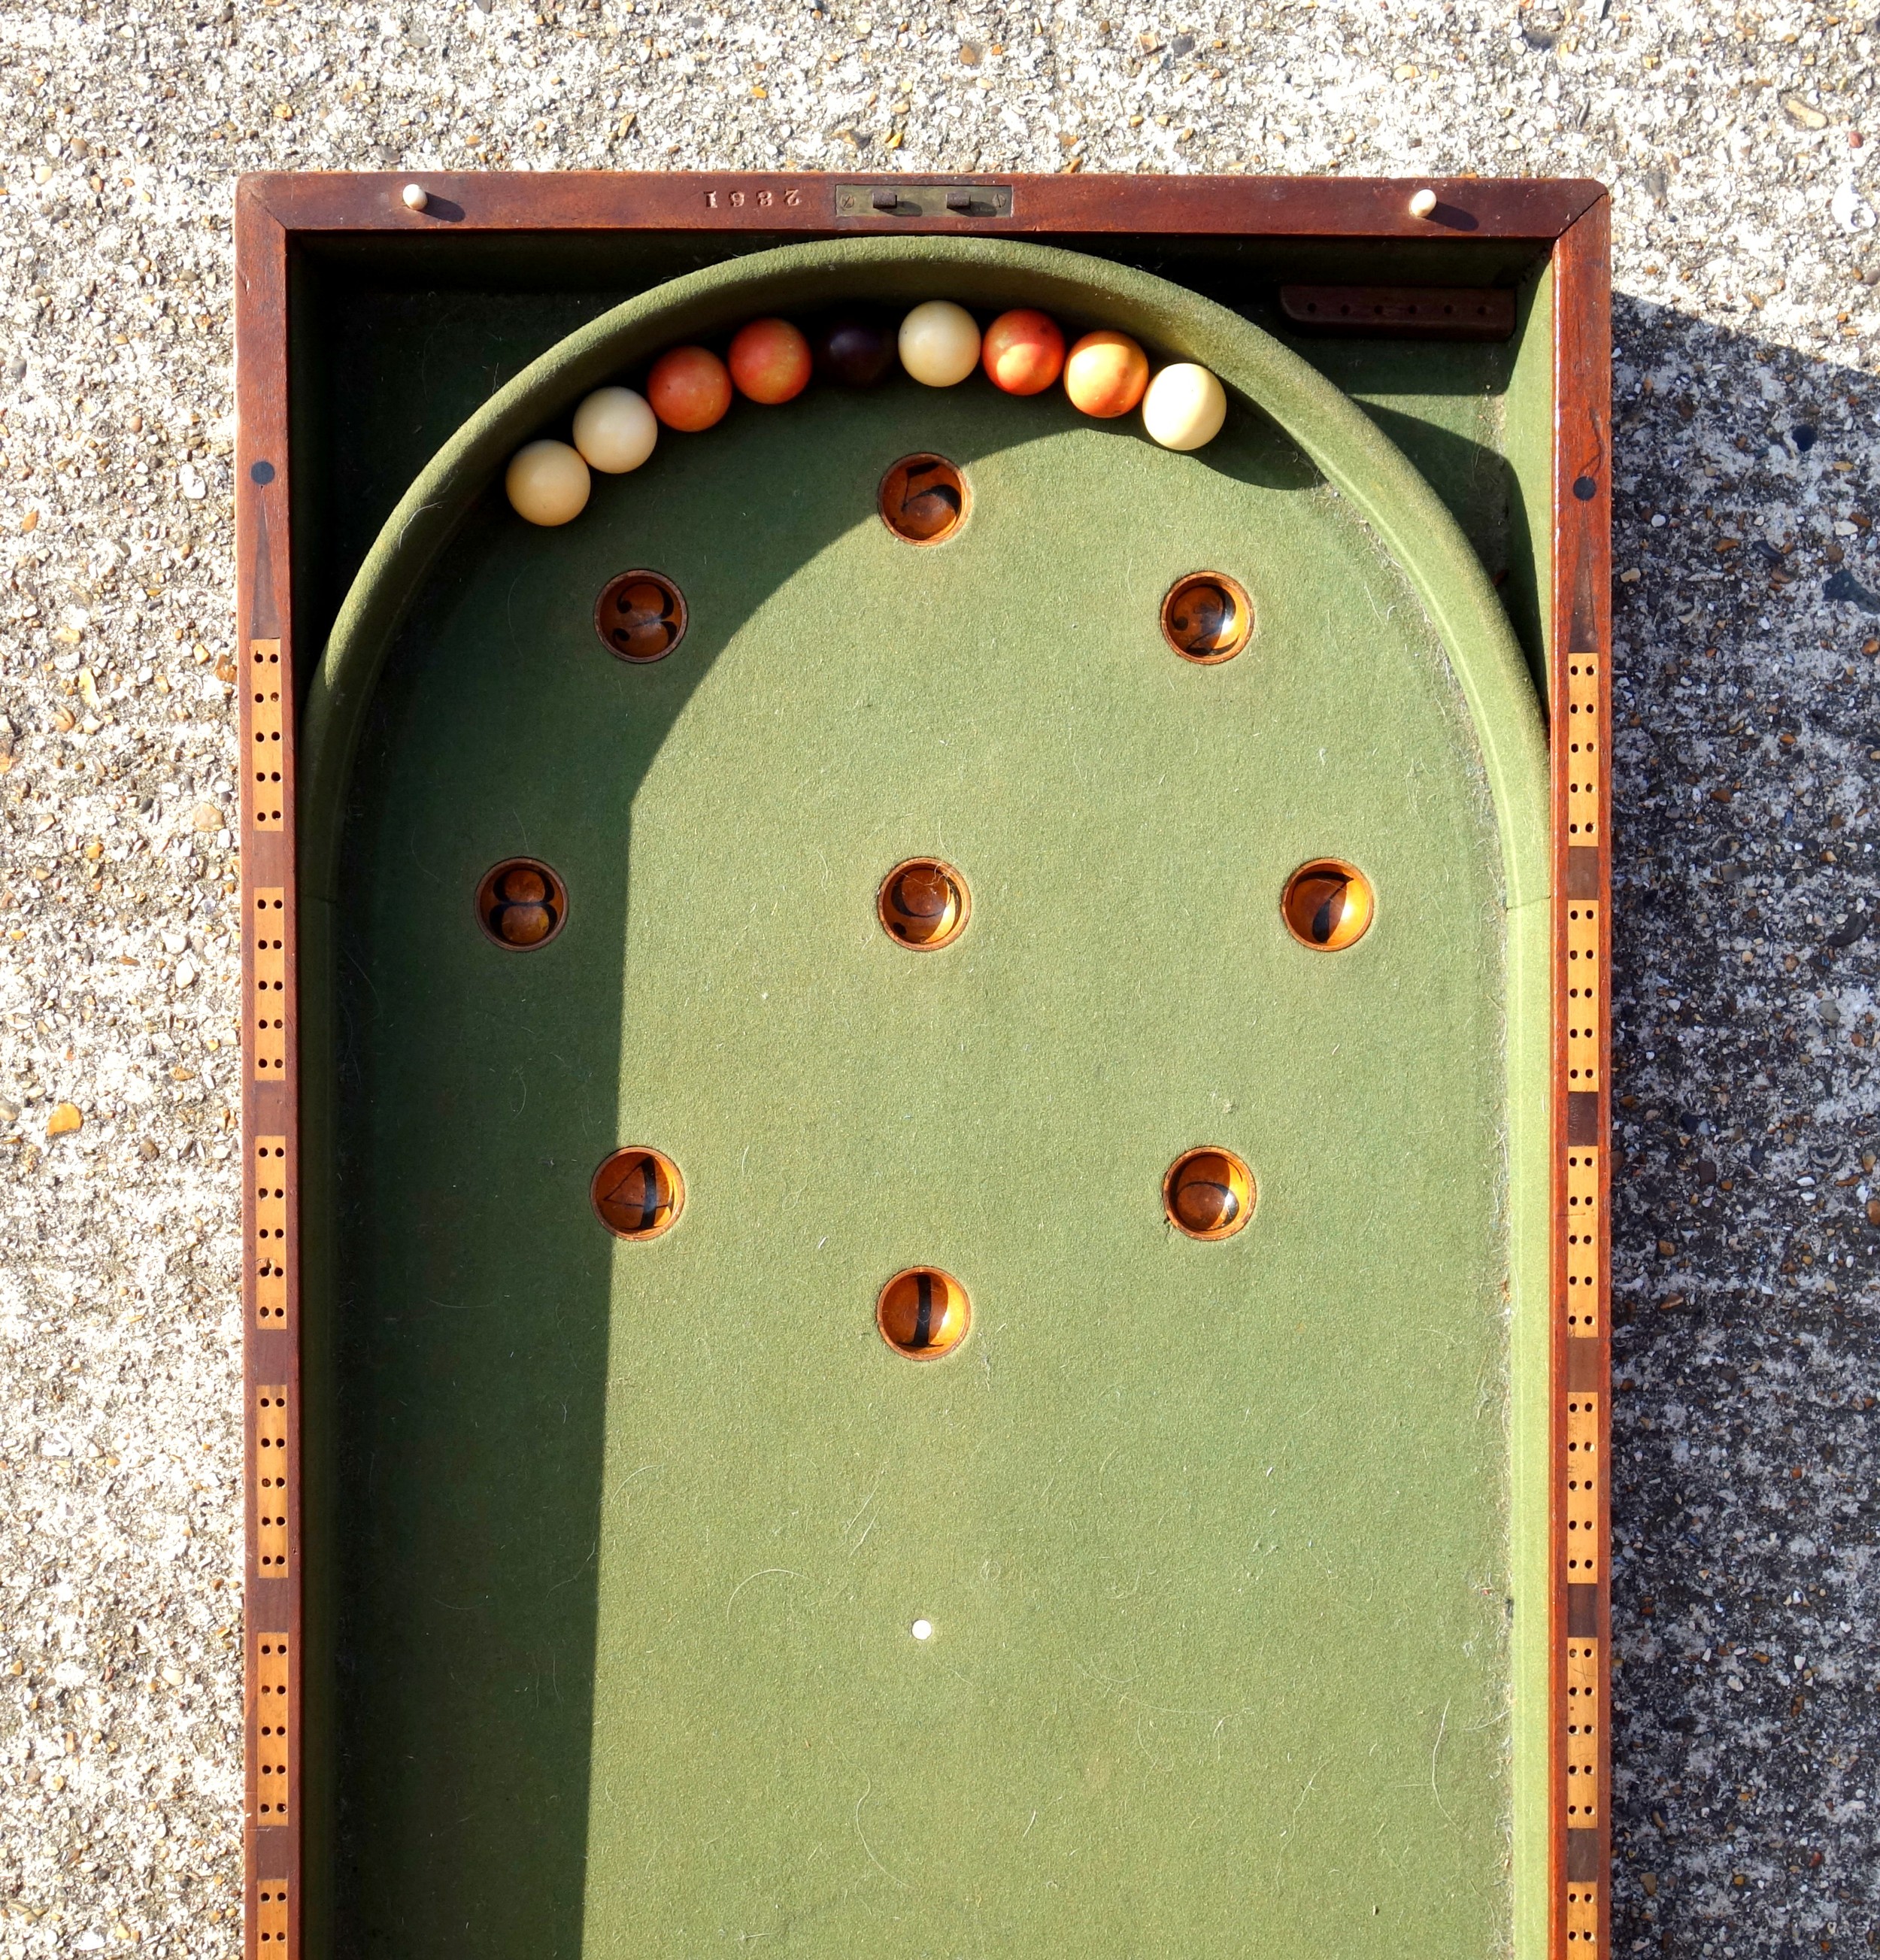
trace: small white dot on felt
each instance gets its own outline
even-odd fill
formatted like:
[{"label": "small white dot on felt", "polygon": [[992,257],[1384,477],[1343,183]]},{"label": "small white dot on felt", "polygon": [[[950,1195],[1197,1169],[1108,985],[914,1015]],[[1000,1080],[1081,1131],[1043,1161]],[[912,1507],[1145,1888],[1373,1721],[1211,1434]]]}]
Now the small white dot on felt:
[{"label": "small white dot on felt", "polygon": [[924,1618],[915,1619],[910,1629],[914,1638],[918,1641],[925,1641],[931,1637],[933,1631],[932,1622]]}]

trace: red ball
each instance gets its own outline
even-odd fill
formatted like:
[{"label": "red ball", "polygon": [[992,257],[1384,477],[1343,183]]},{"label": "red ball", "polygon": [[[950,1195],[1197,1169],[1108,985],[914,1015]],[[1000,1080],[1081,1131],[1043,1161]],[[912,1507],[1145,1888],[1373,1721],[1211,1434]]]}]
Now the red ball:
[{"label": "red ball", "polygon": [[775,406],[790,400],[802,392],[810,378],[812,363],[810,345],[803,333],[787,320],[774,317],[752,321],[740,330],[730,345],[728,359],[730,377],[740,392],[755,402]]},{"label": "red ball", "polygon": [[982,363],[987,376],[1003,391],[1024,396],[1041,392],[1055,384],[1062,371],[1064,358],[1064,338],[1055,323],[1043,313],[1031,309],[1016,309],[1002,314],[987,329],[982,340]]},{"label": "red ball", "polygon": [[683,346],[668,351],[655,362],[648,376],[646,397],[660,422],[679,431],[695,432],[712,427],[725,415],[732,399],[731,380],[724,363],[707,348],[697,346]]}]

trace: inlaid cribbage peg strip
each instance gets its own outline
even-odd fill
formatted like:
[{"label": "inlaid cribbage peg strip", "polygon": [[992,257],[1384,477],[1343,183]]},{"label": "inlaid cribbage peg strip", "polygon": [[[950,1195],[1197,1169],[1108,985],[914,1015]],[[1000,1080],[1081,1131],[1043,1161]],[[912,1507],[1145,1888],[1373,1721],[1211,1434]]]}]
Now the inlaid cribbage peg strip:
[{"label": "inlaid cribbage peg strip", "polygon": [[293,1960],[299,1940],[298,1727],[300,1602],[296,1233],[297,1129],[293,924],[288,899],[294,882],[292,693],[288,562],[273,541],[285,534],[285,403],[272,394],[259,397],[238,376],[238,601],[243,629],[240,741],[242,750],[243,975],[244,1324],[247,1517],[246,1953],[249,1960]]},{"label": "inlaid cribbage peg strip", "polygon": [[1610,1367],[1608,1110],[1611,565],[1608,213],[1602,204],[1564,235],[1556,256],[1556,399],[1577,405],[1555,428],[1550,714],[1554,792],[1554,1379],[1552,1819],[1557,1848],[1549,1952],[1558,1960],[1604,1960],[1611,1950],[1608,1691],[1611,1631],[1608,1591]]}]

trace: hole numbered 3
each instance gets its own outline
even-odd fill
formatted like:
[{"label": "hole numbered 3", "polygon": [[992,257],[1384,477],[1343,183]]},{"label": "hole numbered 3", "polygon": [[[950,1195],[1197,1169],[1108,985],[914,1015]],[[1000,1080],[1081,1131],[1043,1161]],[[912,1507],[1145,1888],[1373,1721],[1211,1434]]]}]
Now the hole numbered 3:
[{"label": "hole numbered 3", "polygon": [[671,579],[651,570],[635,569],[616,576],[603,589],[596,603],[594,622],[603,643],[617,657],[631,664],[650,665],[673,651],[684,638],[688,623],[688,609],[682,594]]}]

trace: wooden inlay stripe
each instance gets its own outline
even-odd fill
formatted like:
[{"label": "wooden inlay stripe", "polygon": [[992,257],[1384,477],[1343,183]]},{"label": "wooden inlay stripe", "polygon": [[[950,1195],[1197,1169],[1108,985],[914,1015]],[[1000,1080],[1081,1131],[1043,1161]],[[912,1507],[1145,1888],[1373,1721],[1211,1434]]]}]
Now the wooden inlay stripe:
[{"label": "wooden inlay stripe", "polygon": [[1601,770],[1598,731],[1600,701],[1599,656],[1592,652],[1573,651],[1567,657],[1567,841],[1570,845],[1596,845],[1600,841],[1599,813]]},{"label": "wooden inlay stripe", "polygon": [[257,1887],[256,1951],[261,1960],[290,1960],[290,1919],[288,1888],[285,1880],[262,1879]]},{"label": "wooden inlay stripe", "polygon": [[1569,1338],[1595,1338],[1602,1333],[1599,1306],[1599,1154],[1592,1148],[1580,1147],[1567,1150],[1566,1253],[1567,1319]]},{"label": "wooden inlay stripe", "polygon": [[257,1636],[256,1650],[255,1734],[253,1745],[257,1824],[271,1828],[288,1822],[291,1685],[289,1638],[286,1634],[264,1632]]},{"label": "wooden inlay stripe", "polygon": [[1595,1393],[1570,1391],[1567,1398],[1567,1478],[1566,1503],[1567,1580],[1570,1584],[1595,1583],[1600,1577],[1598,1494],[1600,1397]]},{"label": "wooden inlay stripe", "polygon": [[282,654],[279,639],[252,639],[250,643],[250,743],[254,827],[259,831],[280,831],[285,829],[285,753]]},{"label": "wooden inlay stripe", "polygon": [[1567,907],[1567,1082],[1569,1092],[1595,1091],[1600,1087],[1600,1026],[1598,975],[1600,951],[1600,906],[1591,901],[1569,902]]},{"label": "wooden inlay stripe", "polygon": [[287,1319],[287,1139],[281,1135],[256,1138],[251,1151],[253,1231],[254,1319],[258,1328],[285,1328]]},{"label": "wooden inlay stripe", "polygon": [[256,1081],[285,1080],[286,1065],[285,889],[263,886],[251,892],[248,907],[253,952],[253,986],[254,1013],[253,1072]]},{"label": "wooden inlay stripe", "polygon": [[271,1579],[285,1578],[288,1571],[288,1484],[289,1471],[288,1392],[285,1385],[263,1385],[256,1391],[255,1430],[256,1535],[257,1569],[259,1577]]}]

